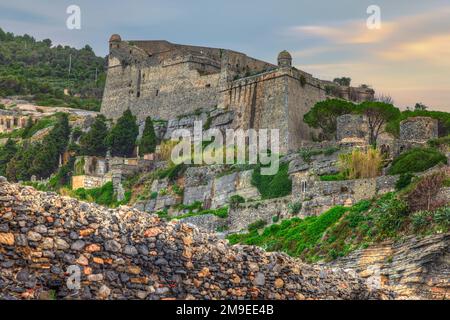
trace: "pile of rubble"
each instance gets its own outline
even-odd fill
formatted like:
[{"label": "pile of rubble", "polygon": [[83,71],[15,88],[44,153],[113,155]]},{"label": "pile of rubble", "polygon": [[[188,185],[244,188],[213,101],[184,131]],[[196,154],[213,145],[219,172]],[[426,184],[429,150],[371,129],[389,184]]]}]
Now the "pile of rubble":
[{"label": "pile of rubble", "polygon": [[153,215],[126,207],[111,209],[46,192],[39,192],[32,188],[9,183],[0,176],[0,299],[385,299],[394,298],[392,293],[369,288],[365,281],[340,269],[327,269],[306,265],[283,254],[267,252],[252,246],[232,246],[210,234],[200,232],[196,227],[174,221],[166,222]]}]

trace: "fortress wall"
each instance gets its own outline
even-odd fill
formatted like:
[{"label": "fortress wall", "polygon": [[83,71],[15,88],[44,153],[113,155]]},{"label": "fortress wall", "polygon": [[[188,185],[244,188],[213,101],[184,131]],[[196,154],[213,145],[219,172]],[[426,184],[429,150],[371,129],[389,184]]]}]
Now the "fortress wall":
[{"label": "fortress wall", "polygon": [[145,66],[131,65],[122,67],[117,58],[112,57],[110,61],[110,67],[108,72],[101,112],[108,118],[117,119],[128,107],[141,122],[148,116],[160,119],[166,119],[175,118],[180,115],[192,112],[198,108],[210,109],[218,105],[218,88],[220,73],[213,73],[214,67],[195,62],[182,62],[160,66]]},{"label": "fortress wall", "polygon": [[289,130],[287,135],[289,150],[295,151],[302,147],[302,141],[312,141],[312,134],[317,134],[317,130],[310,128],[303,120],[303,116],[318,102],[326,99],[326,95],[325,90],[320,87],[315,79],[306,77],[306,83],[303,87],[299,79],[291,77],[287,77],[288,97],[288,126]]},{"label": "fortress wall", "polygon": [[280,148],[285,151],[287,144],[287,140],[283,140],[287,135],[287,120],[286,116],[287,104],[287,83],[285,78],[282,73],[276,72],[268,72],[260,75],[237,80],[233,82],[230,88],[222,92],[224,96],[225,107],[234,110],[236,117],[233,126],[239,128],[246,130],[251,128],[256,129],[280,129]]}]

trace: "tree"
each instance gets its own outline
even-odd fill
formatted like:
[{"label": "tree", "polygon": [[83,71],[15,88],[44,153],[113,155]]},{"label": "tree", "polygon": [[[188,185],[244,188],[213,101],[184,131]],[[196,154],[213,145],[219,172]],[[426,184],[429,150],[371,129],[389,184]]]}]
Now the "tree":
[{"label": "tree", "polygon": [[145,121],[145,125],[142,137],[139,146],[139,153],[141,157],[145,154],[150,153],[154,153],[156,148],[157,142],[157,140],[153,124],[151,117],[147,117]]},{"label": "tree", "polygon": [[96,118],[89,131],[81,136],[80,141],[81,153],[84,155],[106,157],[107,148],[106,139],[108,135],[108,128],[106,122],[106,118],[102,115],[98,115]]},{"label": "tree", "polygon": [[375,101],[382,102],[388,104],[394,104],[394,100],[393,99],[390,95],[386,94],[379,94],[375,99]]},{"label": "tree", "polygon": [[322,129],[323,133],[327,139],[331,140],[335,137],[337,126],[337,117],[345,114],[354,113],[357,107],[352,103],[347,101],[336,99],[330,99],[316,103],[314,107],[310,111],[304,115],[304,122],[308,124],[311,128],[318,128]]},{"label": "tree", "polygon": [[70,128],[67,114],[63,113],[58,115],[58,121],[48,135],[43,139],[42,143],[37,143],[38,147],[35,146],[37,150],[33,158],[29,171],[29,175],[35,175],[42,178],[46,178],[53,174],[58,167],[60,157],[66,150],[69,141],[71,129]]},{"label": "tree", "polygon": [[414,109],[414,111],[425,111],[429,108],[427,106],[421,103],[416,103]]},{"label": "tree", "polygon": [[2,176],[6,176],[6,171],[7,165],[11,160],[13,158],[17,151],[17,146],[14,140],[10,139],[8,139],[6,143],[0,150],[0,175]]},{"label": "tree", "polygon": [[70,128],[67,114],[57,114],[58,120],[47,136],[45,136],[42,142],[30,143],[26,140],[6,166],[6,176],[12,181],[29,180],[33,174],[41,178],[46,178],[53,174],[58,167],[59,163],[60,155],[66,150],[70,134]]},{"label": "tree", "polygon": [[391,104],[387,104],[382,102],[374,102],[370,101],[361,103],[358,107],[361,113],[365,115],[367,119],[369,132],[369,143],[375,146],[379,135],[387,122],[394,120],[400,117],[401,113],[399,109],[395,107]]},{"label": "tree", "polygon": [[412,191],[406,197],[410,210],[414,212],[422,210],[434,210],[444,205],[445,205],[445,201],[439,200],[436,196],[441,188],[446,177],[445,172],[439,172],[429,175],[425,176],[421,178]]},{"label": "tree", "polygon": [[128,108],[119,119],[110,132],[107,139],[111,152],[112,156],[127,157],[132,156],[134,150],[136,139],[139,133],[139,129],[136,123],[136,117],[132,115],[131,111]]},{"label": "tree", "polygon": [[347,77],[343,77],[339,78],[336,78],[332,81],[342,86],[350,86],[351,82],[351,78]]}]

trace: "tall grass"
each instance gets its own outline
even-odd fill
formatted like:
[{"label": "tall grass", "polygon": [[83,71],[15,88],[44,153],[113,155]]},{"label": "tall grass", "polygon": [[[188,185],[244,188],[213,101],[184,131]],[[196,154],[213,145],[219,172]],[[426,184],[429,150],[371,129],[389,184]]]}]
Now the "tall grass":
[{"label": "tall grass", "polygon": [[339,157],[339,166],[341,171],[347,179],[353,179],[372,178],[376,177],[380,175],[382,166],[383,158],[380,151],[374,148],[370,148],[365,151],[361,151],[360,149],[355,149],[349,154],[341,154]]}]

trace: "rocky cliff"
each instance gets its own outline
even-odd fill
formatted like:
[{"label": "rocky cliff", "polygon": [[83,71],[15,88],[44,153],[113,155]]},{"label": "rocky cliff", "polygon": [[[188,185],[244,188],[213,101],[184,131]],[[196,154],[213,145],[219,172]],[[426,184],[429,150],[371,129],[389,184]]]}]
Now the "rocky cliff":
[{"label": "rocky cliff", "polygon": [[259,248],[244,246],[232,246],[210,234],[201,232],[193,226],[174,222],[167,223],[154,216],[126,207],[113,210],[48,193],[39,192],[31,188],[8,183],[0,177],[0,299],[221,299],[377,299],[394,297],[393,293],[369,288],[364,280],[340,269],[331,269],[306,265],[283,254],[265,252]]},{"label": "rocky cliff", "polygon": [[446,233],[421,238],[410,237],[399,242],[388,241],[365,249],[356,251],[344,258],[335,261],[328,266],[354,270],[360,277],[368,279],[375,285],[389,287],[398,294],[398,298],[445,299],[450,299],[450,252],[449,248],[450,240],[450,234]]}]

